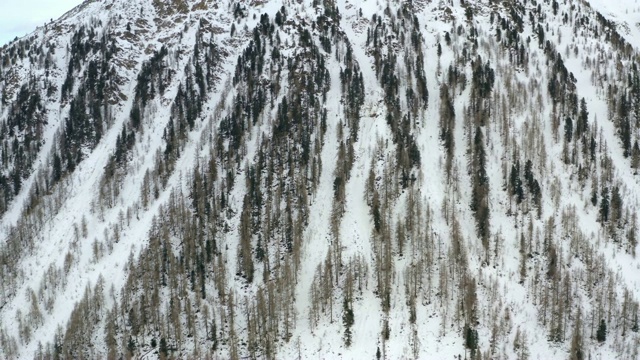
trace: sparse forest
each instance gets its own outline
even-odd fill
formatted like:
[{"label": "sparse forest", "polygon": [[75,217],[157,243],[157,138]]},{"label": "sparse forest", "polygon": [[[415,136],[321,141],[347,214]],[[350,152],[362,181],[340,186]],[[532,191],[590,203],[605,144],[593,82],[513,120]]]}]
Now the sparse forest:
[{"label": "sparse forest", "polygon": [[[600,11],[602,0],[447,0],[379,1],[375,0],[227,1],[190,0],[114,2],[85,2],[60,19],[0,48],[0,357],[48,359],[97,358],[121,359],[242,358],[398,358],[453,357],[457,359],[604,358],[637,359],[640,355],[640,293],[638,247],[640,140],[640,49],[634,42],[635,31]],[[640,13],[640,6],[624,5],[628,15]]]}]

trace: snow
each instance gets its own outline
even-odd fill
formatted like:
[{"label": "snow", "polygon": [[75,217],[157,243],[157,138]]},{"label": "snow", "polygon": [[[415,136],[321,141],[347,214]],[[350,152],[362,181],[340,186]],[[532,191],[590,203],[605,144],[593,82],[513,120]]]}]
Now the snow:
[{"label": "snow", "polygon": [[[68,192],[56,214],[46,222],[36,246],[20,261],[25,280],[18,291],[0,311],[0,327],[6,327],[12,336],[18,335],[16,312],[28,313],[29,289],[37,290],[50,264],[62,269],[68,251],[76,258],[66,278],[66,284],[57,290],[53,309],[34,332],[30,342],[21,345],[17,357],[32,357],[40,342],[48,343],[59,326],[64,327],[87,285],[93,286],[103,275],[106,289],[113,287],[117,298],[127,279],[127,263],[130,253],[134,261],[147,243],[147,235],[160,208],[167,203],[173,190],[188,193],[188,178],[195,165],[208,157],[210,122],[220,120],[207,116],[219,105],[230,105],[235,91],[224,92],[235,69],[235,61],[251,36],[239,36],[240,46],[233,47],[220,73],[223,79],[206,103],[202,121],[198,121],[164,190],[146,209],[139,205],[140,190],[145,171],[153,169],[156,150],[163,150],[163,131],[170,117],[169,109],[189,59],[199,16],[206,16],[225,30],[233,22],[224,4],[213,13],[195,12],[173,29],[156,27],[156,12],[149,1],[87,2],[64,16],[59,23],[70,28],[96,20],[121,31],[135,14],[141,14],[151,25],[138,44],[119,40],[123,59],[136,62],[133,68],[119,67],[127,81],[122,90],[130,99],[118,107],[113,125],[95,148],[59,190]],[[526,287],[519,283],[519,237],[528,227],[528,218],[521,214],[508,217],[509,202],[503,189],[502,162],[511,165],[512,155],[501,140],[499,123],[485,127],[492,219],[491,237],[500,240],[499,254],[488,266],[482,262],[483,249],[475,234],[475,226],[469,205],[471,186],[467,171],[467,140],[473,131],[462,123],[471,86],[456,94],[455,163],[461,180],[456,184],[447,183],[442,165],[445,155],[438,136],[440,84],[446,81],[446,68],[460,56],[463,37],[452,32],[453,47],[444,46],[444,32],[451,32],[453,25],[442,19],[444,1],[432,1],[417,13],[422,29],[429,96],[429,108],[422,113],[415,134],[422,156],[419,177],[419,199],[434,215],[429,231],[444,254],[449,247],[451,227],[440,210],[445,201],[451,206],[461,226],[468,253],[468,272],[477,280],[478,303],[483,312],[495,311],[509,314],[512,326],[498,343],[508,358],[517,356],[512,348],[515,329],[526,330],[531,358],[566,358],[570,338],[562,345],[549,346],[548,328],[539,321],[538,309]],[[353,345],[345,349],[340,305],[335,306],[332,323],[324,317],[313,332],[308,320],[311,287],[318,265],[322,263],[332,244],[330,228],[334,171],[338,152],[337,127],[343,116],[340,86],[340,63],[332,56],[328,56],[332,85],[327,97],[329,121],[321,156],[323,165],[319,188],[311,203],[309,223],[305,232],[295,300],[297,323],[291,341],[279,348],[278,358],[373,358],[382,344],[380,329],[384,318],[379,299],[375,294],[374,252],[372,242],[373,222],[363,193],[371,165],[379,174],[396,150],[387,123],[382,90],[365,47],[369,18],[382,12],[387,4],[368,0],[356,4],[338,0],[343,29],[352,46],[364,78],[366,93],[351,176],[346,186],[346,209],[340,228],[344,262],[359,255],[369,264],[368,287],[354,302]],[[550,172],[541,183],[544,195],[542,217],[531,220],[538,240],[548,218],[560,223],[563,209],[576,208],[578,227],[621,284],[614,288],[620,299],[623,288],[629,288],[635,300],[640,299],[640,262],[610,241],[602,239],[597,209],[589,203],[590,182],[583,188],[576,183],[577,169],[563,163],[563,142],[553,142],[551,123],[552,112],[547,92],[542,90],[541,103],[517,93],[513,98],[523,106],[509,111],[510,131],[525,158],[536,157],[534,173]],[[92,211],[103,170],[114,149],[117,137],[128,118],[136,75],[148,54],[142,48],[158,49],[163,43],[170,45],[170,60],[177,73],[163,99],[154,99],[147,114],[142,139],[138,141],[116,206],[100,216]],[[392,333],[385,350],[389,358],[413,357],[409,339],[414,328],[419,342],[418,358],[452,358],[465,352],[461,330],[454,325],[453,305],[445,318],[439,301],[419,303],[416,326],[409,324],[409,312],[404,289],[404,270],[412,263],[408,256],[395,258],[389,322]],[[572,44],[572,27],[550,14],[548,35],[564,58],[565,66],[576,76],[579,97],[584,97],[588,103],[590,127],[596,124],[615,166],[615,179],[622,185],[624,201],[638,208],[640,181],[623,156],[613,122],[608,119],[607,97],[584,64],[584,52],[594,57],[609,51],[609,47],[587,37],[575,37],[581,51],[577,55],[565,45]],[[514,69],[497,44],[480,45],[479,54],[496,69],[497,84],[508,78],[515,90],[546,86],[548,77],[543,50],[538,48],[533,30],[526,26],[522,38],[532,37],[528,69]],[[640,5],[591,0],[592,7],[617,22],[625,37],[635,46],[640,40]],[[251,29],[259,22],[251,14],[274,14],[283,4],[302,19],[316,19],[309,0],[296,3],[272,1],[250,9],[251,15],[236,27]],[[53,101],[47,105],[49,117],[44,146],[34,167],[46,169],[51,146],[69,108]],[[93,262],[93,241],[122,221],[121,214],[130,208],[134,215],[123,225],[121,239],[97,263]],[[57,43],[55,80],[61,85],[68,57],[64,50],[70,40],[70,33],[57,35],[41,29],[35,33],[39,40]],[[551,232],[563,260],[563,271],[579,274],[585,270],[582,261],[574,258],[559,226]],[[0,219],[0,245],[6,239],[8,227],[20,220],[28,192],[24,191],[17,196],[9,212]],[[236,237],[234,232],[219,241],[227,245],[228,283],[239,289],[241,284],[235,275]],[[246,160],[254,159],[262,133],[271,131],[268,123],[256,126],[248,139]],[[527,153],[533,126],[538,126],[546,158]],[[594,358],[612,358],[618,354],[612,346],[596,346],[595,340],[585,339]],[[485,13],[476,14],[475,25],[482,39],[496,31]],[[236,181],[229,200],[234,209],[240,209],[246,189],[243,181]],[[86,218],[91,235],[74,245],[74,225]],[[404,218],[408,193],[404,193],[394,200],[394,218]],[[489,323],[477,326],[483,351],[488,347],[492,335]],[[585,312],[593,306],[584,289],[574,290]],[[458,1],[453,1],[452,16],[462,25],[465,15]],[[34,70],[24,62],[15,67],[23,80]],[[537,266],[547,266],[543,257],[529,261],[529,273]],[[379,142],[384,144],[381,158],[372,163]],[[442,57],[435,56],[436,41],[442,42]],[[238,229],[239,216],[230,220],[230,228]],[[35,180],[35,172],[23,185],[28,189]],[[438,260],[435,269],[447,267],[445,261]],[[614,64],[606,64],[607,72],[615,73]],[[561,196],[550,195],[556,185]],[[230,35],[220,34],[221,44]],[[257,288],[244,289],[249,296]],[[106,309],[114,305],[108,296]],[[126,14],[121,21],[113,14]]]},{"label": "snow", "polygon": [[623,0],[615,2],[604,0],[590,0],[589,3],[593,9],[601,13],[606,18],[616,23],[617,29],[624,38],[633,46],[637,49],[640,42],[640,3],[636,0]]}]

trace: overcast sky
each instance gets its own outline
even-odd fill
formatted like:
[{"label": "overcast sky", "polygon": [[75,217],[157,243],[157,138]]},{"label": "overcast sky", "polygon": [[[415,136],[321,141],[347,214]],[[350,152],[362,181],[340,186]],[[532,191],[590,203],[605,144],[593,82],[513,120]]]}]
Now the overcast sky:
[{"label": "overcast sky", "polygon": [[0,0],[0,46],[5,44],[17,36],[20,37],[33,31],[38,26],[42,25],[52,19],[57,19],[66,12],[82,2],[82,0]]}]

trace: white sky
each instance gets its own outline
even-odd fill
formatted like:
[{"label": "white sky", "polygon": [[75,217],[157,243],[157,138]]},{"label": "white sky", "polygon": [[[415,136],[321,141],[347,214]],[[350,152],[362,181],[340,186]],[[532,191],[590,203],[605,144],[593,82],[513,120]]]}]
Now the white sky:
[{"label": "white sky", "polygon": [[52,19],[57,19],[66,12],[82,2],[82,0],[0,0],[0,46],[5,44],[17,36],[20,37],[33,31],[36,27],[44,24]]}]

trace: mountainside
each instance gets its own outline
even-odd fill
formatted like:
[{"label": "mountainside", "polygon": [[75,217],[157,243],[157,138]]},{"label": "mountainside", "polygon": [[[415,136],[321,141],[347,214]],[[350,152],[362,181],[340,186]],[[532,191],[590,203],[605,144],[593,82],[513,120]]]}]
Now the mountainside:
[{"label": "mountainside", "polygon": [[87,0],[61,18],[0,49],[0,358],[140,358],[301,358],[640,359],[640,268],[637,212],[640,207],[640,30],[636,9],[599,0],[415,0],[411,1],[283,0]]}]

